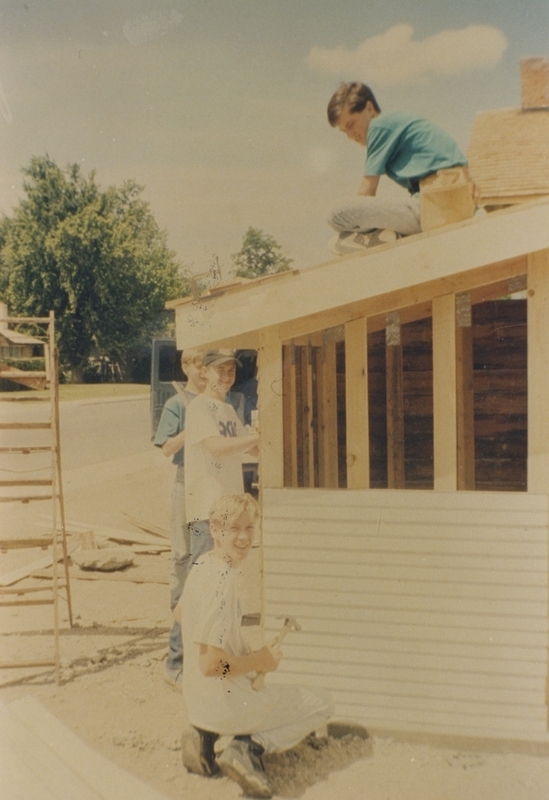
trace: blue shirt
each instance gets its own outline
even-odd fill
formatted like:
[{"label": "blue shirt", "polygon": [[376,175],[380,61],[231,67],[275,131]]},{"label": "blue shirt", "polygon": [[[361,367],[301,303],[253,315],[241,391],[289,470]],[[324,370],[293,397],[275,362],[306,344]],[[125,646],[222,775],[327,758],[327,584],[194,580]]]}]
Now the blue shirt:
[{"label": "blue shirt", "polygon": [[[161,447],[170,438],[181,432],[185,427],[185,422],[186,406],[196,395],[183,389],[184,399],[177,393],[166,401],[160,419],[157,429],[154,441],[154,446]],[[184,462],[184,448],[181,449],[175,453],[172,459],[172,463],[177,466],[182,466]]]},{"label": "blue shirt", "polygon": [[[161,447],[170,438],[176,435],[185,429],[186,406],[197,394],[182,389],[183,398],[179,392],[166,401],[159,421],[154,440],[154,446]],[[229,392],[225,401],[233,406],[240,420],[244,425],[244,395],[238,392]],[[175,453],[172,459],[172,463],[177,466],[184,466],[184,447]]]},{"label": "blue shirt", "polygon": [[385,175],[413,193],[419,190],[418,182],[422,178],[439,170],[468,164],[466,158],[452,138],[443,130],[427,119],[403,112],[388,112],[375,117],[370,122],[367,135],[367,152],[364,172],[364,176]]}]

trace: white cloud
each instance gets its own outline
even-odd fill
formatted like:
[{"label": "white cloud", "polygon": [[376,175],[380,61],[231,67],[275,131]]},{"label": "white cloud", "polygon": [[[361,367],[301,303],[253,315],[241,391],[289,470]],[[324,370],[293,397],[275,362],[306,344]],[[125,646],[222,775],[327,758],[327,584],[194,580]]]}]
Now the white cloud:
[{"label": "white cloud", "polygon": [[123,30],[124,36],[132,45],[137,46],[164,35],[172,28],[181,24],[184,18],[182,14],[173,9],[168,12],[154,11],[148,14],[132,19],[128,20],[124,23]]},{"label": "white cloud", "polygon": [[490,26],[471,25],[461,29],[443,30],[421,41],[413,40],[414,28],[408,24],[401,24],[392,27],[382,34],[366,40],[353,51],[344,47],[328,48],[312,47],[306,59],[309,67],[323,73],[344,75],[365,80],[376,85],[403,85],[416,84],[426,79],[430,75],[457,75],[479,69],[492,67],[499,62],[509,43],[501,30]]}]

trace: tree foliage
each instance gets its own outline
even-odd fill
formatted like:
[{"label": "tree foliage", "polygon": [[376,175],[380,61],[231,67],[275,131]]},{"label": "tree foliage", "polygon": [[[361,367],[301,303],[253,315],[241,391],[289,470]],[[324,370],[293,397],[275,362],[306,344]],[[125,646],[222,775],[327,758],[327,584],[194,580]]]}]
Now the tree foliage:
[{"label": "tree foliage", "polygon": [[233,263],[235,267],[234,274],[239,277],[254,278],[269,274],[273,274],[288,270],[293,260],[283,255],[281,246],[276,241],[273,236],[250,226],[243,238],[241,250],[237,253],[232,255]]},{"label": "tree foliage", "polygon": [[179,272],[174,253],[167,248],[166,233],[159,229],[147,204],[140,196],[143,188],[131,181],[104,191],[96,184],[94,174],[84,177],[77,163],[61,169],[48,157],[33,157],[28,167],[23,170],[25,197],[10,218],[0,224],[0,288],[11,314],[43,316],[53,309],[55,313],[61,363],[71,368],[75,376],[80,375],[93,349],[123,366],[128,345],[152,332],[162,314],[166,300],[189,293],[188,281]]}]

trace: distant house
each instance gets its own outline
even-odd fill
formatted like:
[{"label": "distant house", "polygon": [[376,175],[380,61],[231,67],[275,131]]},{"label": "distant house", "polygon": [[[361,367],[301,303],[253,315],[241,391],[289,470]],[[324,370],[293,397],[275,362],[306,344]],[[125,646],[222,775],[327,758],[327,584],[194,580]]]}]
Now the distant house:
[{"label": "distant house", "polygon": [[[279,614],[296,614],[303,630],[284,641],[285,656],[272,680],[296,680],[330,689],[339,713],[378,730],[549,743],[549,577],[549,196],[549,182],[518,186],[509,170],[510,188],[489,182],[488,150],[484,164],[473,156],[471,168],[487,205],[512,207],[305,269],[223,287],[199,297],[175,300],[177,347],[214,346],[257,349],[258,357],[263,570],[263,620],[268,635],[275,631]],[[538,141],[539,162],[549,161],[549,137]],[[535,128],[542,117],[524,112]]]},{"label": "distant house", "polygon": [[549,195],[549,58],[530,58],[521,60],[521,85],[522,101],[521,108],[488,111],[477,114],[474,122],[468,155],[470,171],[479,191],[479,203],[488,210]]},{"label": "distant house", "polygon": [[37,338],[9,329],[7,322],[7,306],[0,302],[0,358],[19,358],[23,359],[33,357],[37,352],[36,348],[40,346],[40,355],[43,343]]}]

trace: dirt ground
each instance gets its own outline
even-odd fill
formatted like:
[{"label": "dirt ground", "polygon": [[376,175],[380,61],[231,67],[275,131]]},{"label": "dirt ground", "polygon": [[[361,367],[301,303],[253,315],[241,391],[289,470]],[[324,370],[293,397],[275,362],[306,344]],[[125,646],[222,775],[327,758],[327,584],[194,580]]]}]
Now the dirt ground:
[{"label": "dirt ground", "polygon": [[[81,738],[118,765],[130,771],[171,799],[228,800],[242,796],[239,786],[225,778],[207,779],[186,773],[181,763],[180,733],[186,723],[183,699],[162,680],[169,626],[168,589],[169,555],[163,553],[155,555],[138,554],[132,567],[123,572],[99,575],[71,567],[74,628],[67,627],[66,604],[62,603],[62,684],[57,686],[50,670],[0,670],[0,701],[7,702],[31,693]],[[307,745],[266,760],[266,767],[277,797],[315,800],[549,800],[549,755],[538,752],[485,750],[442,741],[428,744],[372,735],[366,741],[354,737],[330,738],[325,749],[316,750]],[[126,514],[166,527],[171,469],[155,451],[73,471],[64,476],[68,519],[135,531]],[[47,653],[50,645],[51,608],[0,609],[3,660]],[[21,563],[21,554],[2,564],[2,574]],[[253,585],[248,595],[251,611],[255,602]],[[248,628],[252,639],[259,636],[259,629]],[[45,578],[28,579],[32,586]]]}]

